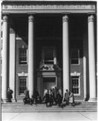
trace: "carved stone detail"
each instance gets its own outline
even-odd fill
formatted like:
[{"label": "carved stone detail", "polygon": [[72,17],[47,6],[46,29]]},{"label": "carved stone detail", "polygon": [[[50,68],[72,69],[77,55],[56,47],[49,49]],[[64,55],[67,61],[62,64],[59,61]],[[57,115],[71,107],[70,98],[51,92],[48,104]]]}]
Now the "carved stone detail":
[{"label": "carved stone detail", "polygon": [[8,16],[4,15],[6,16],[3,16],[3,21],[6,22],[8,21]]},{"label": "carved stone detail", "polygon": [[94,16],[92,15],[91,14],[88,18],[88,22],[94,22]]},{"label": "carved stone detail", "polygon": [[15,32],[13,28],[10,28],[10,33],[15,33]]},{"label": "carved stone detail", "polygon": [[63,22],[68,22],[68,17],[69,16],[65,15],[63,17]]}]

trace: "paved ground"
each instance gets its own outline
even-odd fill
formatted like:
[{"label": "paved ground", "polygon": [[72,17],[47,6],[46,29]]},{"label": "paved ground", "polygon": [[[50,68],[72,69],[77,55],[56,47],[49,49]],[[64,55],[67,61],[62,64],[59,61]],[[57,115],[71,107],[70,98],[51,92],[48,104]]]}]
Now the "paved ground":
[{"label": "paved ground", "polygon": [[95,121],[95,120],[97,121],[97,112],[39,112],[41,113],[34,112],[36,113],[32,112],[34,113],[2,113],[2,121],[68,121],[72,120],[77,121],[75,120],[82,121]]}]

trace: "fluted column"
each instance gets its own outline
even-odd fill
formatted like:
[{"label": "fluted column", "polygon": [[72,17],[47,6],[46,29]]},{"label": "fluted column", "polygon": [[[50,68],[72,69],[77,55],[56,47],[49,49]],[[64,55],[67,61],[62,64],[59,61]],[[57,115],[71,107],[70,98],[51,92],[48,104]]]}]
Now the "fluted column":
[{"label": "fluted column", "polygon": [[7,88],[8,74],[8,17],[7,16],[3,16],[3,44],[2,57],[2,100],[5,102],[7,99]]},{"label": "fluted column", "polygon": [[30,96],[31,97],[33,93],[34,79],[34,18],[31,14],[28,18],[28,88]]},{"label": "fluted column", "polygon": [[88,49],[89,53],[89,82],[90,96],[90,100],[88,101],[94,101],[96,97],[96,81],[95,72],[96,74],[95,69],[95,40],[94,35],[95,37],[94,32],[94,16],[92,15],[91,14],[88,18],[88,47],[89,51]]},{"label": "fluted column", "polygon": [[68,16],[66,15],[64,16],[63,17],[63,43],[62,41],[63,47],[63,95],[66,90],[67,88],[69,91],[69,44],[68,31]]}]

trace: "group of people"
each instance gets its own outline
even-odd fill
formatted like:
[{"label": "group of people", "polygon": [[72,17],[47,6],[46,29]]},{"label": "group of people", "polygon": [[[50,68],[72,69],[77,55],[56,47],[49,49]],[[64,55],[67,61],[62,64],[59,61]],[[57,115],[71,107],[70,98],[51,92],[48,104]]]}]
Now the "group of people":
[{"label": "group of people", "polygon": [[34,90],[34,94],[33,94],[31,99],[29,95],[29,90],[26,88],[24,92],[25,96],[23,99],[24,104],[28,104],[28,103],[32,105],[33,104],[37,104],[42,102],[41,98],[37,90]]},{"label": "group of people", "polygon": [[59,105],[57,106],[63,107],[70,104],[73,106],[75,106],[75,102],[74,95],[72,92],[67,89],[66,90],[65,94],[63,96],[61,89],[59,89],[56,87],[52,89],[48,89],[44,90],[44,93],[42,99],[37,90],[34,90],[34,92],[31,99],[29,96],[29,91],[27,89],[24,91],[25,97],[23,100],[24,104],[28,103],[32,105],[32,104],[36,104],[40,103],[38,104],[45,103],[47,107],[54,105]]},{"label": "group of people", "polygon": [[[45,89],[44,92],[42,99],[37,90],[34,90],[34,92],[31,98],[30,98],[29,94],[29,90],[26,88],[24,92],[25,96],[23,99],[24,104],[32,104],[30,105],[34,104],[38,104],[45,103],[47,107],[54,105],[59,105],[57,106],[63,107],[70,104],[73,106],[75,106],[75,102],[74,95],[72,92],[67,89],[66,90],[66,91],[63,96],[61,89],[58,89],[56,86],[55,88],[49,89]],[[9,88],[8,87],[7,96],[7,100],[8,102],[12,102],[12,97],[13,91]]]}]

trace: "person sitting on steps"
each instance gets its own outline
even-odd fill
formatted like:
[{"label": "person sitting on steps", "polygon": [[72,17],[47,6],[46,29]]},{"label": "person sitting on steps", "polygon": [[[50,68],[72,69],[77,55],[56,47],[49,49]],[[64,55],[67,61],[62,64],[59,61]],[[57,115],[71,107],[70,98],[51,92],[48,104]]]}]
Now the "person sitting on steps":
[{"label": "person sitting on steps", "polygon": [[7,96],[7,100],[8,102],[12,102],[12,97],[13,91],[9,88],[8,87]]},{"label": "person sitting on steps", "polygon": [[24,91],[25,98],[24,96],[23,100],[24,104],[30,103],[29,90],[26,88]]},{"label": "person sitting on steps", "polygon": [[75,106],[75,100],[74,95],[70,90],[69,95],[69,103],[73,106]]}]

